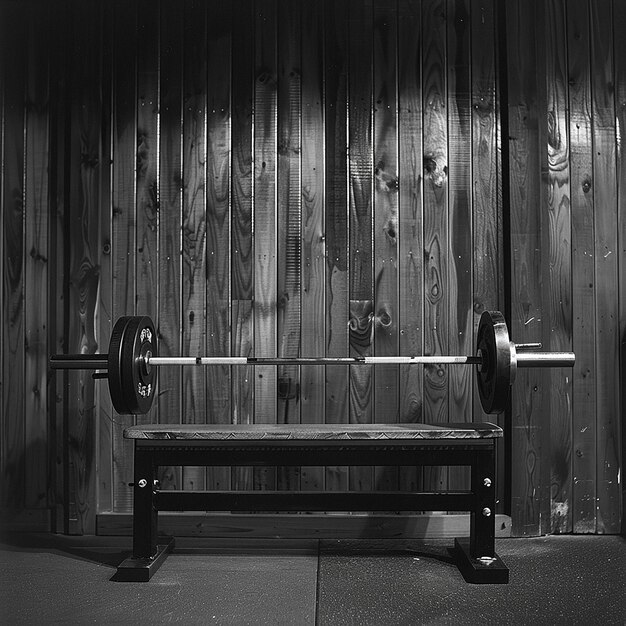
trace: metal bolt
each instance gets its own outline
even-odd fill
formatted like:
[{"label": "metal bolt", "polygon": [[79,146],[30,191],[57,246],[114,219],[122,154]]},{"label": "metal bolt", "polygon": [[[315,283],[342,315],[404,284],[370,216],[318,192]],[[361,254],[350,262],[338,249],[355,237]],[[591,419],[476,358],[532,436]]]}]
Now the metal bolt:
[{"label": "metal bolt", "polygon": [[142,478],[138,482],[138,486],[141,488],[145,488],[147,485],[147,480]]},{"label": "metal bolt", "polygon": [[488,517],[491,515],[491,511],[489,508],[485,507],[482,511],[483,516]]},{"label": "metal bolt", "polygon": [[492,483],[492,482],[490,478],[485,478],[483,482],[483,483],[485,487],[491,487]]}]

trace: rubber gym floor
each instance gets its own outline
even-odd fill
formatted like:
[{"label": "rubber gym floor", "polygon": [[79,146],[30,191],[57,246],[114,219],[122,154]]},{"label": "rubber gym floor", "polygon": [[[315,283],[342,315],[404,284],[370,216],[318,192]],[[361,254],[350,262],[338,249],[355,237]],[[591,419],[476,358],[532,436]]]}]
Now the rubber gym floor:
[{"label": "rubber gym floor", "polygon": [[110,582],[117,564],[130,552],[130,538],[85,536],[79,537],[32,533],[3,535],[0,545],[0,622],[4,624],[88,624],[157,624],[175,622],[187,624],[514,624],[626,624],[626,539],[618,536],[556,536],[497,540],[497,551],[511,569],[509,585],[475,585],[466,583],[449,556],[450,541],[419,542],[404,540],[215,540],[178,538],[175,550],[148,584]]}]

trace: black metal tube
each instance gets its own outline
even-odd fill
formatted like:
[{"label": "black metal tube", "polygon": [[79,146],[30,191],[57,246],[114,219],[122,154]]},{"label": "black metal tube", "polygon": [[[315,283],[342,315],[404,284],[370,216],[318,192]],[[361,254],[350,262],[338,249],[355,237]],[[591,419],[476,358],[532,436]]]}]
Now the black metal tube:
[{"label": "black metal tube", "polygon": [[71,354],[67,355],[52,355],[49,362],[51,369],[99,369],[106,369],[108,361],[108,354]]}]

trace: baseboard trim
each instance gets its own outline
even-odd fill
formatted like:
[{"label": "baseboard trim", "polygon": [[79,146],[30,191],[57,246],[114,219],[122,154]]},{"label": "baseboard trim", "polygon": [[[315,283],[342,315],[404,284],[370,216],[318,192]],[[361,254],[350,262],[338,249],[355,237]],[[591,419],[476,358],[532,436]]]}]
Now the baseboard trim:
[{"label": "baseboard trim", "polygon": [[[429,539],[451,539],[470,535],[470,514],[463,514],[379,515],[340,513],[314,514],[239,514],[219,513],[201,514],[187,513],[159,513],[159,531],[165,534],[180,537],[235,538],[240,537],[263,538],[318,539],[366,539],[383,538],[406,539],[410,538]],[[96,518],[96,531],[98,535],[113,536],[130,536],[132,532],[132,515],[128,513],[101,513]],[[496,519],[496,538],[511,537],[511,516],[497,514]]]}]

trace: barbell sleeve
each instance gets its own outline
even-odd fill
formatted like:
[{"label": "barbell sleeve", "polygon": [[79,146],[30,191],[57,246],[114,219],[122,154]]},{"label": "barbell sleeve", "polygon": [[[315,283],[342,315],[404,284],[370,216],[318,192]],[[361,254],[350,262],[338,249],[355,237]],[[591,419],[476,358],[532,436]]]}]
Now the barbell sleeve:
[{"label": "barbell sleeve", "polygon": [[575,354],[571,352],[518,352],[516,353],[517,367],[573,367],[575,363]]}]

